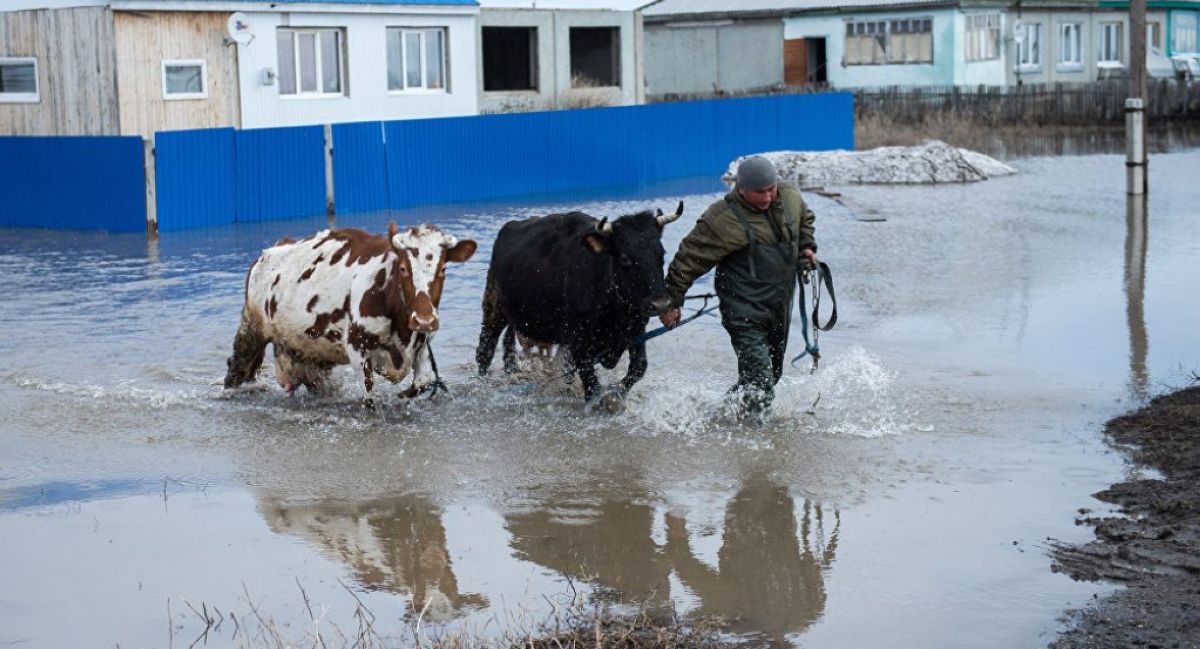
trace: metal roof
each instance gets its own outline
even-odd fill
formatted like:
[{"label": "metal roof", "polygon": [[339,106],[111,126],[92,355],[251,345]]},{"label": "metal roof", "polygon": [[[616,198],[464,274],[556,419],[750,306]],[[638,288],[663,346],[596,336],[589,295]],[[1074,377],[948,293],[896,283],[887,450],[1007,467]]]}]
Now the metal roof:
[{"label": "metal roof", "polygon": [[713,15],[734,16],[741,14],[764,14],[773,15],[832,9],[875,8],[903,8],[917,6],[942,5],[958,5],[957,0],[844,0],[840,2],[836,0],[739,0],[735,3],[728,0],[662,0],[643,10],[643,15],[649,17],[672,17]]},{"label": "metal roof", "polygon": [[648,5],[653,4],[656,0],[477,0],[482,9],[525,9],[552,10],[635,11]]}]

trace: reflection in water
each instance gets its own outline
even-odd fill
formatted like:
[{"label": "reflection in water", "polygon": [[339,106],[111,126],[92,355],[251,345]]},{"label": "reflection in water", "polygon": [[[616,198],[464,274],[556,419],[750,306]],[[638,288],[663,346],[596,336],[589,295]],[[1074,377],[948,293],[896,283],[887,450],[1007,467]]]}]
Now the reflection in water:
[{"label": "reflection in water", "polygon": [[1129,196],[1127,202],[1127,227],[1125,245],[1125,269],[1124,276],[1127,307],[1126,311],[1130,344],[1130,380],[1131,390],[1138,399],[1146,399],[1149,379],[1147,360],[1149,342],[1144,313],[1145,278],[1148,227],[1147,196]]},{"label": "reflection in water", "polygon": [[572,577],[593,580],[622,602],[666,601],[670,596],[670,571],[699,598],[699,615],[717,614],[731,621],[734,631],[763,634],[779,645],[787,634],[803,631],[823,613],[826,600],[823,573],[834,561],[841,518],[834,510],[832,528],[827,535],[825,513],[820,506],[805,500],[798,524],[796,505],[787,488],[762,479],[746,481],[726,507],[722,544],[715,569],[697,558],[692,549],[684,517],[666,513],[666,543],[660,547],[652,538],[653,507],[623,499],[607,499],[589,504],[552,505],[536,511],[507,515],[507,523],[516,555]]},{"label": "reflection in water", "polygon": [[354,570],[356,580],[365,587],[412,596],[407,614],[430,622],[443,622],[465,613],[464,609],[475,609],[487,606],[488,600],[480,594],[460,593],[447,550],[446,535],[439,508],[425,498],[417,495],[392,496],[359,502],[331,500],[296,505],[268,495],[260,498],[260,510],[272,530],[296,535],[313,542]]},{"label": "reflection in water", "polygon": [[799,528],[795,516],[795,506],[787,488],[764,480],[751,480],[742,487],[726,508],[723,543],[718,555],[718,566],[715,570],[693,557],[683,520],[669,515],[667,520],[668,538],[665,550],[679,577],[702,601],[700,613],[718,614],[734,621],[735,629],[765,633],[776,645],[783,644],[785,634],[803,631],[823,613],[826,600],[823,572],[834,561],[840,525],[839,512],[833,511],[833,529],[826,538],[824,513],[821,507],[805,500]]}]

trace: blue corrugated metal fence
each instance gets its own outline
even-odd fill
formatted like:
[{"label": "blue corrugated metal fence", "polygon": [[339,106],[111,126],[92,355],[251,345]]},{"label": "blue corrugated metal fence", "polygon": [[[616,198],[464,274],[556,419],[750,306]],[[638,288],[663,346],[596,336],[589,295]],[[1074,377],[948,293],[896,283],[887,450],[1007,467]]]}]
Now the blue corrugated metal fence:
[{"label": "blue corrugated metal fence", "polygon": [[57,137],[0,137],[0,197],[4,198],[0,211],[0,226],[66,229],[101,229],[113,231],[144,231],[146,227],[146,196],[142,139],[137,137]]},{"label": "blue corrugated metal fence", "polygon": [[[358,213],[425,204],[462,202],[564,191],[638,185],[670,179],[723,173],[729,161],[744,154],[782,149],[819,150],[853,147],[853,97],[848,92],[673,103],[567,111],[345,124],[331,126],[334,203],[337,213]],[[154,139],[158,229],[172,231],[222,224],[300,218],[324,214],[327,208],[325,138],[322,126],[242,130],[228,128],[159,132]],[[138,138],[15,138],[0,138],[0,194],[7,198],[0,225],[137,230],[146,227],[142,145]]]}]

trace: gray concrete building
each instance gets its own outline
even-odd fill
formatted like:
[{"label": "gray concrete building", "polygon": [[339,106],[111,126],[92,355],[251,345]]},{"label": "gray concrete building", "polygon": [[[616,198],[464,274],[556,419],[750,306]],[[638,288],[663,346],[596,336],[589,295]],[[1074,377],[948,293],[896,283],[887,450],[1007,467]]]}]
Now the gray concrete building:
[{"label": "gray concrete building", "polygon": [[480,0],[481,11],[478,18],[479,112],[490,113],[637,104],[644,102],[642,30],[639,9],[652,0]]}]

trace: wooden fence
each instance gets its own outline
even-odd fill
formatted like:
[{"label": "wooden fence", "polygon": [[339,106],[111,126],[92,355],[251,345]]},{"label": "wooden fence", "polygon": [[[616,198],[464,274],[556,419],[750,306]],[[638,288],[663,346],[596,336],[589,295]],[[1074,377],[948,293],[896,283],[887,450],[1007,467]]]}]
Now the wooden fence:
[{"label": "wooden fence", "polygon": [[[1018,86],[989,86],[967,87],[957,86],[891,87],[846,89],[854,94],[856,118],[917,125],[931,118],[951,118],[988,125],[1015,124],[1045,125],[1118,123],[1124,120],[1124,103],[1128,95],[1128,83],[1123,80],[1083,83],[1029,84]],[[1200,119],[1200,81],[1153,80],[1149,82],[1147,114],[1151,120]],[[791,86],[760,89],[746,94],[797,94],[829,92],[830,88],[811,86]],[[701,98],[697,96],[673,95],[654,98],[650,101],[671,101]]]}]

